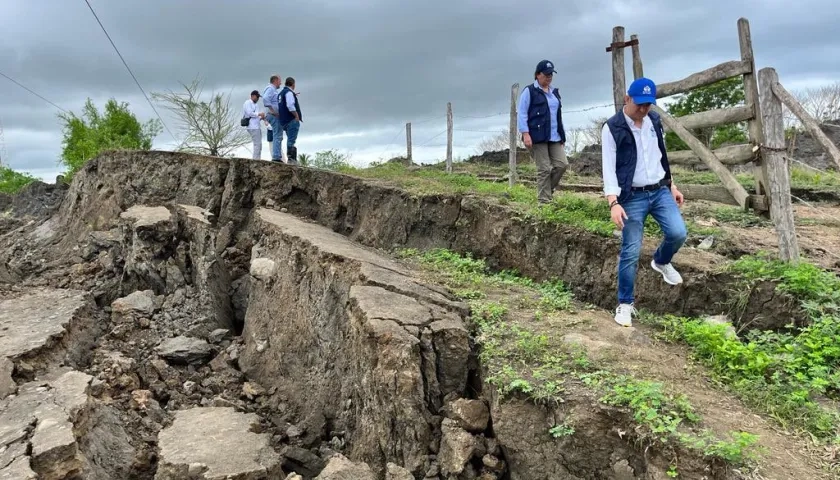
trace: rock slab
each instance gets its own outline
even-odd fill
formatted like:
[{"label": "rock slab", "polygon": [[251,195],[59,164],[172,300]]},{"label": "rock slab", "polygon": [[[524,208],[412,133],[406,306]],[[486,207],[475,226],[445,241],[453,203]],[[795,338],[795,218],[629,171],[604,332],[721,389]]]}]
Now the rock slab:
[{"label": "rock slab", "polygon": [[162,430],[159,436],[160,461],[155,480],[177,480],[187,478],[206,480],[222,480],[232,478],[239,480],[258,480],[280,478],[280,457],[271,447],[269,435],[255,433],[251,430],[259,424],[259,418],[254,414],[240,413],[229,407],[200,407],[176,412],[172,425]]},{"label": "rock slab", "polygon": [[61,361],[63,349],[60,340],[71,330],[78,333],[90,326],[92,319],[86,316],[82,310],[89,305],[90,299],[87,293],[82,291],[57,289],[35,289],[18,297],[0,301],[0,356],[9,358],[13,361],[20,357],[32,357],[43,351]]},{"label": "rock slab", "polygon": [[84,461],[77,445],[74,429],[89,404],[88,387],[93,377],[81,372],[71,370],[56,372],[42,379],[21,385],[17,395],[0,402],[0,479],[36,478],[29,473],[35,472],[41,479],[74,478],[82,473]]}]

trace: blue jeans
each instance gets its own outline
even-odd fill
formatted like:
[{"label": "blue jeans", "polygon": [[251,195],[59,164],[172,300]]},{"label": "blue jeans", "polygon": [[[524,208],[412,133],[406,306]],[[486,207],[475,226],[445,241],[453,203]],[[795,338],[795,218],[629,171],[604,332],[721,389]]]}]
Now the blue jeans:
[{"label": "blue jeans", "polygon": [[644,192],[632,192],[631,197],[622,205],[628,218],[624,220],[624,226],[622,232],[622,242],[618,267],[618,303],[634,303],[634,286],[644,231],[644,223],[649,213],[659,225],[665,236],[652,257],[656,263],[661,265],[670,263],[672,258],[686,241],[687,230],[679,208],[668,187],[663,187],[657,190]]},{"label": "blue jeans", "polygon": [[298,134],[300,127],[300,121],[294,119],[284,125],[281,125],[282,130],[285,131],[288,137],[287,144],[287,149],[294,147]]},{"label": "blue jeans", "polygon": [[265,119],[266,118],[271,126],[273,131],[273,135],[271,157],[272,161],[282,161],[281,147],[283,138],[283,131],[278,117],[267,112]]}]

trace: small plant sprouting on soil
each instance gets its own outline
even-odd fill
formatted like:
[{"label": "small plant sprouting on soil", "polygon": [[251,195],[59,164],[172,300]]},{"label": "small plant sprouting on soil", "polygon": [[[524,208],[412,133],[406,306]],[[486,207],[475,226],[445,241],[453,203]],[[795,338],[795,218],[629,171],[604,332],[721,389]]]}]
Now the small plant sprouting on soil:
[{"label": "small plant sprouting on soil", "polygon": [[560,438],[569,436],[574,435],[575,431],[574,427],[566,423],[562,423],[554,426],[549,430],[549,432],[553,438]]},{"label": "small plant sprouting on soil", "polygon": [[741,258],[729,267],[730,271],[740,276],[745,288],[764,280],[779,282],[776,288],[797,298],[808,315],[810,323],[802,328],[785,331],[749,331],[740,338],[728,331],[726,325],[709,323],[702,320],[669,316],[643,315],[643,320],[662,328],[661,337],[670,341],[682,341],[692,347],[694,357],[709,368],[717,380],[728,387],[750,405],[769,414],[784,426],[806,431],[815,438],[840,445],[840,412],[825,406],[822,398],[834,403],[840,399],[840,278],[811,264],[801,263],[796,266],[759,256]]},{"label": "small plant sprouting on soil", "polygon": [[[662,384],[602,370],[590,360],[584,348],[577,345],[558,341],[562,335],[548,335],[532,327],[541,323],[542,315],[528,315],[516,310],[530,303],[522,301],[523,297],[539,299],[531,304],[538,312],[569,311],[574,303],[571,293],[558,281],[537,283],[512,271],[491,273],[482,260],[441,249],[422,252],[415,249],[403,249],[397,255],[412,259],[434,273],[436,277],[455,291],[468,294],[460,297],[470,303],[472,326],[477,342],[481,347],[479,358],[486,371],[485,382],[496,387],[501,397],[523,393],[537,403],[558,405],[563,402],[570,382],[587,387],[600,395],[600,401],[605,404],[629,409],[634,421],[643,428],[635,435],[667,446],[689,448],[711,458],[722,459],[734,464],[749,463],[755,456],[755,437],[734,432],[731,439],[718,439],[707,430],[698,430],[701,418],[685,397],[668,393]],[[551,428],[548,433],[554,438],[574,435],[574,427],[564,423]],[[499,287],[504,287],[504,295],[499,295]]]}]

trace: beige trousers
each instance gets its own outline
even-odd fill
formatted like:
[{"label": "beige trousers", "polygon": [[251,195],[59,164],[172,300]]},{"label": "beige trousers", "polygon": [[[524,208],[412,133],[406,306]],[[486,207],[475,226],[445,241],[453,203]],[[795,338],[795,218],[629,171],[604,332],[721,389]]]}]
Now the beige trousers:
[{"label": "beige trousers", "polygon": [[531,152],[535,161],[537,169],[537,185],[538,201],[541,203],[547,203],[551,201],[553,193],[569,166],[565,152],[564,146],[558,142],[547,142],[543,143],[533,144]]}]

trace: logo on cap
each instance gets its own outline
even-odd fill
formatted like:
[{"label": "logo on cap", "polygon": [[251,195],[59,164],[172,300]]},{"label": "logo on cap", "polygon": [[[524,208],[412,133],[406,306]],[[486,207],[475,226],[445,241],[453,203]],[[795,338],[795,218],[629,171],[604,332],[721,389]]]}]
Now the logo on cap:
[{"label": "logo on cap", "polygon": [[551,62],[547,62],[546,67],[549,68],[553,68],[553,64],[552,66]]},{"label": "logo on cap", "polygon": [[647,95],[651,94],[651,90],[650,86],[646,85],[643,88],[643,94]]}]

